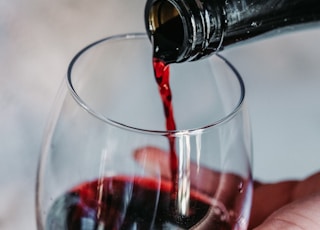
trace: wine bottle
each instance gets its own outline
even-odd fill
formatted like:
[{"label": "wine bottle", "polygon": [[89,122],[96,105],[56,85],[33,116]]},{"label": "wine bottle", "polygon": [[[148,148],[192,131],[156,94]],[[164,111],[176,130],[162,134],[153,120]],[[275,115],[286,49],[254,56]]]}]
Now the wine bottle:
[{"label": "wine bottle", "polygon": [[300,28],[306,28],[312,25],[317,25],[320,20],[320,0],[202,0],[148,0],[145,9],[145,16],[146,28],[154,47],[154,56],[168,63],[175,63],[200,59],[234,44],[239,44],[244,41],[250,41],[254,38],[259,38],[283,33],[285,31],[296,30]]}]

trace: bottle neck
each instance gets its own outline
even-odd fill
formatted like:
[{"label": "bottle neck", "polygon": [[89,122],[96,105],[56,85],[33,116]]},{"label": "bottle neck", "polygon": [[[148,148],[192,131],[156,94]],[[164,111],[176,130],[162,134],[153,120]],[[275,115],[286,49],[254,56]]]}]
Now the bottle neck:
[{"label": "bottle neck", "polygon": [[270,0],[266,1],[252,0],[244,0],[240,1],[232,0],[228,0],[225,8],[227,25],[221,48],[253,38],[265,37],[266,35],[273,36],[280,34],[286,31],[294,31],[300,28],[308,28],[306,24],[315,25],[313,22],[320,22],[320,5],[318,0]]},{"label": "bottle neck", "polygon": [[148,0],[145,10],[145,14],[146,28],[153,43],[154,49],[154,56],[163,60],[167,63],[180,62],[197,59],[201,56],[205,56],[208,52],[212,53],[218,49],[223,35],[224,15],[222,4],[224,0],[212,1],[204,1],[200,3],[199,1],[178,0]]},{"label": "bottle neck", "polygon": [[145,18],[147,29],[149,36],[153,39],[154,51],[154,56],[159,58],[168,63],[192,60],[196,60],[209,55],[225,47],[272,31],[277,34],[287,29],[295,30],[298,25],[304,24],[310,22],[320,21],[320,7],[319,0],[270,0],[266,1],[258,0],[209,0],[205,1],[193,0],[148,0],[145,11]]}]

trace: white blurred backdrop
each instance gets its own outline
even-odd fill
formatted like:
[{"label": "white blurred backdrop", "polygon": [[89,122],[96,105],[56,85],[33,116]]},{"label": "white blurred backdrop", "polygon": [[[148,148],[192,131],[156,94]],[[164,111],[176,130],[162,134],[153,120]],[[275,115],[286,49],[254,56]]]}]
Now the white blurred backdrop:
[{"label": "white blurred backdrop", "polygon": [[[144,31],[143,10],[145,0],[58,0],[54,1],[28,0],[0,0],[0,149],[0,230],[19,229],[35,229],[34,200],[35,176],[41,141],[47,119],[60,83],[66,72],[69,61],[84,46],[98,39],[118,33]],[[260,180],[273,181],[290,178],[302,178],[320,169],[320,85],[320,26],[311,30],[301,31],[266,40],[240,46],[223,52],[238,69],[244,79],[247,89],[247,103],[251,114],[254,146],[254,177]]]}]

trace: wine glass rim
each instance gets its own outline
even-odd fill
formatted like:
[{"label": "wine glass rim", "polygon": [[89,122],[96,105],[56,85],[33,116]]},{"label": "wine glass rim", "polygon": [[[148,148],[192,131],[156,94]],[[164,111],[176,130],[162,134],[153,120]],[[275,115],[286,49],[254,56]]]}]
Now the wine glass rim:
[{"label": "wine glass rim", "polygon": [[78,52],[73,58],[69,64],[66,77],[67,77],[67,86],[69,91],[76,102],[85,110],[98,119],[109,124],[120,128],[142,133],[160,135],[175,135],[189,133],[189,134],[194,133],[204,132],[209,129],[226,123],[234,117],[242,107],[244,102],[245,94],[245,88],[244,83],[241,76],[236,68],[232,65],[230,61],[220,54],[217,53],[213,54],[225,63],[228,67],[234,74],[238,81],[240,86],[240,97],[238,103],[235,105],[233,110],[222,118],[215,121],[209,124],[195,128],[186,129],[180,130],[179,129],[173,130],[160,130],[146,129],[140,128],[125,124],[109,118],[106,116],[93,109],[80,97],[75,88],[72,81],[72,71],[75,64],[79,58],[83,54],[91,48],[101,43],[111,40],[141,39],[149,38],[147,34],[143,32],[137,32],[135,33],[127,33],[110,36],[101,39],[90,44]]}]

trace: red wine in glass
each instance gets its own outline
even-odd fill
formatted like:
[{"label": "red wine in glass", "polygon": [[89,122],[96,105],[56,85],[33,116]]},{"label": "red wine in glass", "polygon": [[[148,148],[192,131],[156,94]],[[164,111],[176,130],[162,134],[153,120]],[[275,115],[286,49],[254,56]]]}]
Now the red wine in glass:
[{"label": "red wine in glass", "polygon": [[[170,211],[170,206],[172,202],[171,189],[171,183],[152,179],[122,176],[116,176],[87,182],[79,185],[57,199],[52,207],[48,216],[46,229],[55,230],[63,229],[82,230],[104,230],[117,229],[126,230],[137,229],[141,230],[158,229],[190,229],[200,221],[207,215],[210,204],[205,201],[199,193],[195,192],[191,194],[189,216],[175,215]],[[231,224],[216,215],[210,221],[210,229],[219,230],[231,230]]]}]

